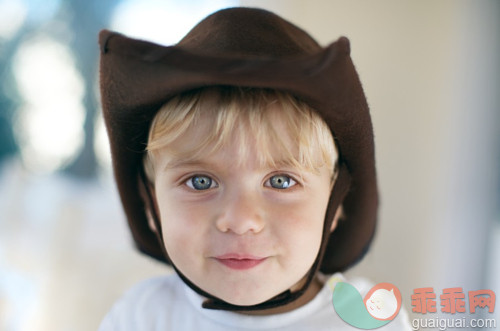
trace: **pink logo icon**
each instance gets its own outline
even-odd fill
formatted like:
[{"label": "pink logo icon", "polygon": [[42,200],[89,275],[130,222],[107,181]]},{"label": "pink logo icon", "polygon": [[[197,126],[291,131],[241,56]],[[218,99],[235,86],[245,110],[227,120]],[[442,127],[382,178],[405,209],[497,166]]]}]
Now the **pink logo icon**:
[{"label": "pink logo icon", "polygon": [[374,318],[378,320],[393,320],[398,313],[402,304],[401,294],[398,288],[392,284],[388,283],[379,283],[368,292],[364,298],[364,303],[369,314]]}]

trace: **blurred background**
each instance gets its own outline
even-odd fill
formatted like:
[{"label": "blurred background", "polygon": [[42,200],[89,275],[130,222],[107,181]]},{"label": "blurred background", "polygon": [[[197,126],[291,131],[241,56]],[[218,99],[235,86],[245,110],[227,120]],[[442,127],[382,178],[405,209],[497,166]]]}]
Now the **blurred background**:
[{"label": "blurred background", "polygon": [[[109,153],[99,105],[97,33],[105,28],[168,45],[174,44],[200,20],[217,9],[234,6],[254,6],[274,11],[303,28],[325,46],[345,34],[351,41],[352,57],[362,80],[374,120],[377,160],[381,197],[380,222],[372,250],[362,262],[348,272],[350,276],[362,275],[376,282],[390,282],[399,287],[407,310],[411,312],[411,295],[414,288],[433,287],[438,298],[443,288],[462,287],[464,292],[487,288],[500,294],[500,2],[496,0],[418,0],[410,1],[388,0],[371,1],[351,0],[276,0],[272,1],[202,0],[0,0],[0,331],[27,330],[95,330],[106,312],[127,288],[147,277],[168,273],[169,269],[141,255],[134,250],[111,174]],[[500,323],[496,308],[497,330]]]}]

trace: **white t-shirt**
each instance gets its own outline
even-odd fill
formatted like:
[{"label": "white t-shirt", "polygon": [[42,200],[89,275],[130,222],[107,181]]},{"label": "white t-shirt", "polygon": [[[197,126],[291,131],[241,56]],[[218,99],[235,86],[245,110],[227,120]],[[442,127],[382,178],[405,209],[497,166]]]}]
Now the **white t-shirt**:
[{"label": "white t-shirt", "polygon": [[[273,330],[301,331],[306,330],[360,330],[347,324],[338,316],[333,307],[332,300],[333,289],[325,281],[325,285],[313,300],[295,310],[279,314],[263,316],[246,315],[229,311],[205,309],[201,307],[204,298],[185,285],[176,274],[147,280],[140,283],[127,292],[114,306],[102,322],[99,331],[159,331],[176,330],[187,331],[191,330],[202,331]],[[411,330],[406,311],[402,307],[397,317],[388,324],[375,330],[391,331],[400,331]],[[370,290],[371,284],[365,280],[359,279],[348,282],[360,292],[362,296]],[[336,274],[331,276],[345,280],[341,274]]]}]

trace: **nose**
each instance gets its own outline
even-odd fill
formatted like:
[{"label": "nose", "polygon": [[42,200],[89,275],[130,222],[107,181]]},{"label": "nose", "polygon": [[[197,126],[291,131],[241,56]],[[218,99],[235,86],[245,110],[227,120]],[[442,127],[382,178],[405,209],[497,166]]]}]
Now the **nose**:
[{"label": "nose", "polygon": [[230,232],[240,235],[248,233],[259,233],[264,227],[265,223],[262,211],[262,206],[257,197],[248,192],[240,192],[235,194],[232,194],[227,198],[222,207],[222,212],[216,221],[216,226],[218,230],[225,233]]}]

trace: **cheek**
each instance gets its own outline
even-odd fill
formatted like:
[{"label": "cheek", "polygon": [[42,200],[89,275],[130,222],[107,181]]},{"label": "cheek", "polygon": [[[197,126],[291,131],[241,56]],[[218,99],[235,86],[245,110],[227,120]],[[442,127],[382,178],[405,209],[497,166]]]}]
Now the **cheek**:
[{"label": "cheek", "polygon": [[[207,231],[206,225],[208,225],[206,211],[200,208],[197,208],[185,203],[176,200],[174,196],[170,196],[167,194],[159,194],[158,205],[162,228],[162,232],[168,254],[178,254],[183,255],[183,252],[187,252],[191,248],[199,247],[202,243],[200,240]],[[175,255],[170,257],[175,259]]]},{"label": "cheek", "polygon": [[320,243],[323,227],[323,215],[312,210],[308,213],[304,212],[296,213],[292,213],[282,218],[280,222],[283,224],[278,231],[280,232],[280,237],[291,243],[295,243],[299,250],[301,245],[304,248],[311,246],[315,246]]},{"label": "cheek", "polygon": [[271,224],[272,231],[278,237],[280,242],[286,250],[286,255],[291,257],[287,262],[298,268],[303,268],[305,264],[308,268],[314,261],[319,251],[323,231],[324,217],[324,207],[320,208],[314,204],[308,203],[297,203],[277,212],[270,218],[274,220]]},{"label": "cheek", "polygon": [[308,194],[307,198],[301,200],[283,210],[281,216],[280,223],[284,224],[280,228],[281,233],[280,238],[287,243],[288,248],[296,258],[292,263],[311,266],[316,258],[320,248],[325,219],[325,215],[329,196],[329,187],[326,185],[323,186],[315,186],[319,189]]},{"label": "cheek", "polygon": [[282,210],[282,216],[287,224],[285,229],[291,232],[295,232],[299,235],[316,237],[317,235],[321,236],[323,228],[327,202],[327,197],[320,195],[315,195],[301,201],[297,201]]}]

